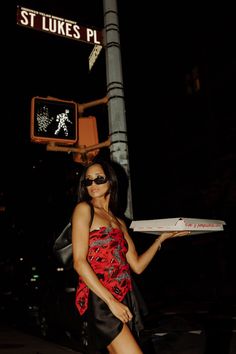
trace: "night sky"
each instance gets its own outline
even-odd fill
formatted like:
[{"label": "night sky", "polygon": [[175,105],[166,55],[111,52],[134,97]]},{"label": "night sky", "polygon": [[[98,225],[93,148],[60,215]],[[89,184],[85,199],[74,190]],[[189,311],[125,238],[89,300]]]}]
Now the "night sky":
[{"label": "night sky", "polygon": [[[180,216],[222,219],[227,222],[227,234],[208,238],[209,243],[202,238],[192,241],[200,248],[201,242],[207,242],[207,250],[225,249],[222,260],[228,259],[227,267],[235,266],[230,249],[236,245],[233,239],[236,198],[236,151],[235,94],[236,62],[234,46],[235,40],[235,23],[232,11],[215,7],[209,11],[199,4],[186,7],[176,4],[171,7],[163,5],[156,9],[151,1],[137,4],[131,9],[124,1],[118,1],[121,46],[131,179],[133,198],[134,219],[148,219]],[[78,22],[83,25],[102,29],[103,23],[102,1],[49,1],[23,0],[7,8],[5,31],[13,30],[4,43],[4,63],[2,70],[4,74],[5,100],[4,115],[1,119],[2,185],[1,193],[6,212],[1,214],[4,232],[8,234],[9,244],[14,238],[15,254],[27,244],[29,252],[43,250],[48,247],[69,216],[75,202],[76,185],[82,166],[73,162],[72,155],[56,152],[46,152],[45,145],[32,143],[30,139],[30,103],[33,96],[50,96],[82,103],[106,96],[106,78],[104,49],[100,54],[91,72],[88,71],[88,56],[92,48],[89,44],[63,38],[16,25],[16,4]],[[106,140],[108,133],[107,108],[102,106],[87,112],[96,115],[100,141]],[[110,151],[100,151],[106,156]],[[37,241],[44,239],[41,247]],[[225,243],[219,239],[225,236]],[[174,240],[172,247],[177,246]],[[181,240],[179,244],[186,246]]]}]

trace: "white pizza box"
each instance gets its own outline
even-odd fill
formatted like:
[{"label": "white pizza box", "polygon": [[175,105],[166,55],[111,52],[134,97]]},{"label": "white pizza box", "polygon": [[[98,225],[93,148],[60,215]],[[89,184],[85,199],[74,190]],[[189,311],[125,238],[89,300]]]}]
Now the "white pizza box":
[{"label": "white pizza box", "polygon": [[210,233],[208,232],[223,231],[224,229],[224,225],[226,225],[225,221],[221,220],[209,219],[187,218],[183,217],[178,217],[176,218],[169,218],[159,219],[143,220],[131,221],[130,228],[134,231],[148,233],[159,234],[166,231],[191,231],[191,234]]}]

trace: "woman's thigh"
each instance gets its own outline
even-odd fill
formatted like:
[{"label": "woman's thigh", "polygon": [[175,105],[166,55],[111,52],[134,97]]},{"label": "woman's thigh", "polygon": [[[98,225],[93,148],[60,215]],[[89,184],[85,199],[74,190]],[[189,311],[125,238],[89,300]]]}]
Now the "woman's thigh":
[{"label": "woman's thigh", "polygon": [[121,331],[108,347],[108,350],[110,354],[143,354],[142,350],[141,349],[135,339],[130,330],[126,324],[125,323]]}]

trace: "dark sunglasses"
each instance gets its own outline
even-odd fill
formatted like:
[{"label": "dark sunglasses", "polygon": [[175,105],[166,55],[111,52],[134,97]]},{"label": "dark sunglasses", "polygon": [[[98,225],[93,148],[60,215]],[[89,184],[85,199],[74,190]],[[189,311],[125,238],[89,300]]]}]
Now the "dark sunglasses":
[{"label": "dark sunglasses", "polygon": [[83,180],[82,183],[85,187],[91,186],[94,181],[96,185],[98,185],[105,184],[108,180],[108,178],[104,176],[98,176],[94,179],[90,179],[88,178]]}]

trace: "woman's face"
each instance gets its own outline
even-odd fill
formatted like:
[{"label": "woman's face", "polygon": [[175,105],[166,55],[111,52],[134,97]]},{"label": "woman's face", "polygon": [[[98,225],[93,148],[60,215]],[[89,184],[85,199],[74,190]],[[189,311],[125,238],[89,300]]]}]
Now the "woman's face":
[{"label": "woman's face", "polygon": [[107,195],[110,186],[109,185],[109,181],[106,176],[101,165],[99,164],[94,164],[88,168],[85,176],[84,185],[86,186],[88,193],[92,198],[97,197],[101,197]]}]

